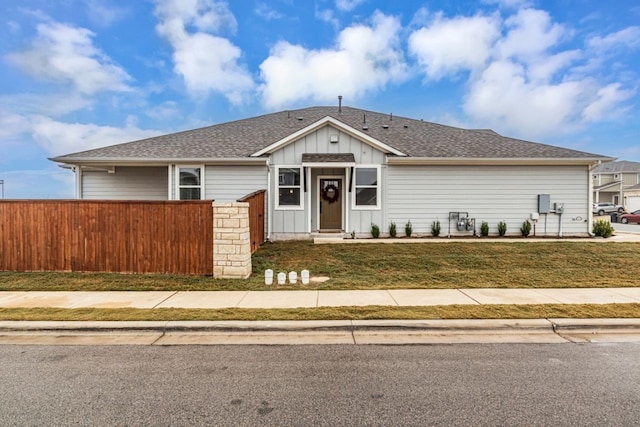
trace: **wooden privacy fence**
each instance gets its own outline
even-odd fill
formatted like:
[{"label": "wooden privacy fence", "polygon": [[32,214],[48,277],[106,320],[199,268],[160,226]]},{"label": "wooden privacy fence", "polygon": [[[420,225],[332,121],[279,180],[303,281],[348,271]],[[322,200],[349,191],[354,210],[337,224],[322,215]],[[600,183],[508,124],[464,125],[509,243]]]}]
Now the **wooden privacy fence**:
[{"label": "wooden privacy fence", "polygon": [[31,201],[0,201],[0,271],[93,271],[142,273],[213,274],[213,211],[211,201],[49,201],[43,200]]},{"label": "wooden privacy fence", "polygon": [[244,197],[238,200],[238,202],[244,202],[249,203],[249,221],[251,245],[251,253],[253,254],[265,240],[265,198],[266,190],[259,190]]}]

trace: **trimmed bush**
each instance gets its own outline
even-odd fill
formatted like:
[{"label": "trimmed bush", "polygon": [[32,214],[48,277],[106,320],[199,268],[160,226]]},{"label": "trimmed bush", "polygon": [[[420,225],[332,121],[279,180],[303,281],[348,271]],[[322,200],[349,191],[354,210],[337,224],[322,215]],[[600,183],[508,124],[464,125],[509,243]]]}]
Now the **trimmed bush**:
[{"label": "trimmed bush", "polygon": [[435,220],[437,221],[432,222],[431,229],[431,233],[433,237],[437,237],[440,235],[441,227],[439,220]]},{"label": "trimmed bush", "polygon": [[526,237],[530,234],[532,226],[529,220],[525,220],[523,223],[521,228],[520,229],[522,236]]},{"label": "trimmed bush", "polygon": [[391,221],[389,227],[389,234],[391,238],[395,238],[397,235],[397,230],[396,223],[393,221]]},{"label": "trimmed bush", "polygon": [[380,234],[380,229],[378,225],[373,223],[371,223],[371,234],[373,237],[374,238],[378,238]]},{"label": "trimmed bush", "polygon": [[481,224],[480,230],[481,236],[486,237],[489,235],[489,226],[488,222],[484,221]]},{"label": "trimmed bush", "polygon": [[405,233],[406,237],[410,237],[412,234],[412,224],[410,220],[405,224]]},{"label": "trimmed bush", "polygon": [[507,230],[507,226],[506,222],[502,221],[501,220],[498,224],[498,230],[499,236],[505,236]]}]

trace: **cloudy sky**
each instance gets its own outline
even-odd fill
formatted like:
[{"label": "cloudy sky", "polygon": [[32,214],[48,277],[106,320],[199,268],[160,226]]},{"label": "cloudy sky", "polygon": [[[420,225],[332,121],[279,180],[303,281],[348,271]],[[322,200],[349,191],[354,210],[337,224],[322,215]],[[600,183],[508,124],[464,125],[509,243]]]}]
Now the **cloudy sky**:
[{"label": "cloudy sky", "polygon": [[640,4],[635,0],[478,0],[399,1],[377,0],[4,0],[0,4],[0,180],[4,181],[4,198],[73,198],[73,174],[58,167],[48,157],[282,110],[318,105],[335,105],[340,94],[345,105],[463,127],[493,129],[502,134],[640,162],[640,104],[638,100],[640,65]]}]

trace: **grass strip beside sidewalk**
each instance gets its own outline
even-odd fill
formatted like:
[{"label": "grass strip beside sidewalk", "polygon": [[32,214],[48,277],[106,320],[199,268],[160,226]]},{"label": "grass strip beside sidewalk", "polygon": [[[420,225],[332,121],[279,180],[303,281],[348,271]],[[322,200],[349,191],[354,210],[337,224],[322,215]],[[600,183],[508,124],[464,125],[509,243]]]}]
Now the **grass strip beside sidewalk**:
[{"label": "grass strip beside sidewalk", "polygon": [[398,319],[409,320],[456,319],[522,319],[555,318],[640,318],[640,303],[630,304],[582,304],[578,305],[562,304],[490,305],[458,305],[415,307],[368,306],[364,307],[331,307],[288,309],[177,309],[173,308],[151,309],[134,309],[130,308],[102,309],[85,308],[78,309],[36,308],[0,308],[0,320],[9,321],[181,321],[204,320],[212,321],[231,320],[358,320]]},{"label": "grass strip beside sidewalk", "polygon": [[[0,272],[0,291],[170,291],[223,290],[281,290],[412,289],[499,288],[545,288],[636,287],[640,276],[640,265],[637,261],[640,250],[640,243],[575,242],[560,241],[546,242],[505,242],[494,239],[486,242],[469,243],[460,241],[424,243],[317,245],[304,241],[266,243],[252,256],[253,276],[247,280],[215,279],[210,277],[151,274],[83,273],[60,273],[38,272],[22,273]],[[331,279],[325,282],[306,285],[264,286],[264,273],[266,269],[282,272],[309,270],[312,276],[325,276]]]}]

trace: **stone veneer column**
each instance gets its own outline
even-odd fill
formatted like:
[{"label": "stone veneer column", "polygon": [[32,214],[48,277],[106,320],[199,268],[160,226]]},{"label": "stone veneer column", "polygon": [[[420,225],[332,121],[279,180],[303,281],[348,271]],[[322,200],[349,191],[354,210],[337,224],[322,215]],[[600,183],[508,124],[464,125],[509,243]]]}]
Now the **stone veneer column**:
[{"label": "stone veneer column", "polygon": [[249,219],[249,203],[241,202],[217,202],[213,201],[213,222],[214,246],[213,251],[214,269],[213,274],[214,278],[238,278],[247,279],[251,274],[252,267],[251,260],[251,249]]}]

